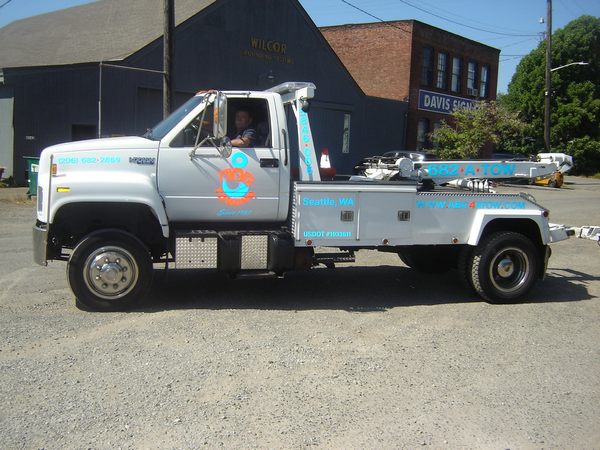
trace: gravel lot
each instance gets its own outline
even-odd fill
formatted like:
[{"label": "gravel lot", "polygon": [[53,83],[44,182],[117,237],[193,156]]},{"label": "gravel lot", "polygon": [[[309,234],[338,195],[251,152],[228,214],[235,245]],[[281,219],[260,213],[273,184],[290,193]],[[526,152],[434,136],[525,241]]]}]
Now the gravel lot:
[{"label": "gravel lot", "polygon": [[[403,266],[395,255],[362,252],[356,264],[332,271],[325,269],[291,274],[284,279],[230,281],[218,275],[158,273],[152,295],[142,309],[127,313],[87,313],[76,309],[65,276],[66,264],[54,262],[45,268],[32,264],[30,228],[34,220],[34,204],[15,200],[23,191],[0,190],[0,448],[305,448],[404,448],[579,449],[600,448],[600,247],[592,240],[574,239],[554,245],[547,279],[538,285],[527,302],[516,305],[489,305],[461,286],[456,272],[434,277],[418,274]],[[600,225],[600,181],[568,177],[565,189],[521,187],[510,189],[527,191],[551,210],[552,221],[574,225]]]}]

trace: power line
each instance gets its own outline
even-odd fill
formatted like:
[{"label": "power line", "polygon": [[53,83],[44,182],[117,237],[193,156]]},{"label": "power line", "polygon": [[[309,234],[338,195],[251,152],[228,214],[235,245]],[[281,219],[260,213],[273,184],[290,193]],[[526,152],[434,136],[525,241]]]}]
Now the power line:
[{"label": "power line", "polygon": [[405,0],[397,0],[404,4],[443,20],[468,28],[475,30],[493,34],[505,36],[525,37],[538,36],[533,34],[519,34],[498,32],[468,25],[448,18],[425,9],[415,5]]},{"label": "power line", "polygon": [[426,1],[422,0],[421,1],[424,5],[431,9],[439,11],[447,15],[452,16],[458,19],[463,19],[470,22],[482,25],[488,27],[495,28],[498,30],[504,30],[516,33],[527,33],[526,31],[522,31],[503,27],[498,27],[498,26],[483,22],[464,16],[457,14],[439,7],[429,4],[428,5]]},{"label": "power line", "polygon": [[537,39],[535,38],[529,38],[524,40],[508,44],[501,47],[501,49],[507,48],[527,42],[532,41]]},{"label": "power line", "polygon": [[513,56],[503,59],[499,60],[499,62],[505,62],[510,60],[514,60],[522,57],[527,55],[511,55]]},{"label": "power line", "polygon": [[11,2],[13,0],[6,0],[2,5],[1,3],[0,8],[2,8]]},{"label": "power line", "polygon": [[408,31],[402,28],[397,26],[392,23],[372,14],[361,8],[351,3],[346,0],[341,0],[341,2],[346,4],[351,7],[363,13],[376,20],[385,24],[386,25],[399,30],[407,34],[411,34]]}]

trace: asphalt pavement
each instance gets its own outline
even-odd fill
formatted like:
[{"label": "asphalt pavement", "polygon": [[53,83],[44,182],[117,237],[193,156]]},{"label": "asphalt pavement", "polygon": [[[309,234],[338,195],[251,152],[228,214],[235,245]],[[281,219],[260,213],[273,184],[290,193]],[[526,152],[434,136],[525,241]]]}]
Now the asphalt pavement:
[{"label": "asphalt pavement", "polygon": [[[395,255],[369,251],[359,252],[357,262],[334,270],[324,269],[289,274],[285,279],[232,281],[220,275],[157,272],[150,298],[137,310],[124,313],[91,313],[77,310],[66,280],[64,263],[54,262],[43,268],[32,263],[31,227],[35,219],[34,203],[27,200],[23,190],[0,190],[0,448],[390,448],[591,449],[600,447],[600,247],[592,240],[572,239],[554,244],[547,276],[520,305],[492,305],[481,301],[460,283],[456,272],[433,276],[416,273],[403,265]],[[550,210],[552,221],[573,226],[600,225],[600,180],[569,177],[563,189],[525,186],[500,186],[499,191],[525,191]]]}]

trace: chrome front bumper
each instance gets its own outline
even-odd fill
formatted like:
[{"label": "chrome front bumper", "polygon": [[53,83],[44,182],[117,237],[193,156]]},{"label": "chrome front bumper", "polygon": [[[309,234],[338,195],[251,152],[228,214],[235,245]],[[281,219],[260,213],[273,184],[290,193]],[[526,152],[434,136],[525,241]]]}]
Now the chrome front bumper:
[{"label": "chrome front bumper", "polygon": [[47,250],[48,228],[47,224],[38,222],[33,228],[33,252],[34,262],[40,265],[45,266],[47,265]]}]

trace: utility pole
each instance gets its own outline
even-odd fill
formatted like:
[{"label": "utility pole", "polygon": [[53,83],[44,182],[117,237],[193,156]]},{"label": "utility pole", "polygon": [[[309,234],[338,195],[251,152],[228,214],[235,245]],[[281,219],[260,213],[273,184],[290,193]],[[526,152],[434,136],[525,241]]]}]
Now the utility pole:
[{"label": "utility pole", "polygon": [[546,31],[546,55],[545,78],[545,100],[544,135],[545,148],[546,152],[551,152],[550,137],[550,129],[551,125],[550,121],[551,105],[551,68],[552,60],[551,56],[552,48],[552,0],[546,0],[547,6]]},{"label": "utility pole", "polygon": [[174,78],[173,67],[174,29],[175,25],[174,12],[174,0],[164,0],[164,23],[163,52],[163,69],[164,73],[163,84],[163,118],[167,117],[171,111],[171,104]]}]

